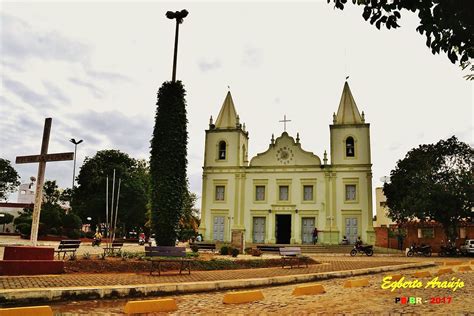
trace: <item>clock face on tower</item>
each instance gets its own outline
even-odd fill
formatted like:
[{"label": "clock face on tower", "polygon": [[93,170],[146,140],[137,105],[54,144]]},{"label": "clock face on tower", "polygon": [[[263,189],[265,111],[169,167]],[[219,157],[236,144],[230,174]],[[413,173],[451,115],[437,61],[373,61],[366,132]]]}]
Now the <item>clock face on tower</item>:
[{"label": "clock face on tower", "polygon": [[276,157],[279,162],[286,165],[287,164],[293,159],[294,155],[291,149],[285,146],[286,147],[279,148],[277,151]]}]

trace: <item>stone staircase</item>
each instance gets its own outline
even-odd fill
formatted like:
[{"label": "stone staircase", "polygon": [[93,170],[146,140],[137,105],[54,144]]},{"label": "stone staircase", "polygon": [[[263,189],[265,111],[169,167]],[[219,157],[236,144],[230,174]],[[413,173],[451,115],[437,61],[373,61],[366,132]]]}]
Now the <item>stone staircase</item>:
[{"label": "stone staircase", "polygon": [[[258,248],[256,247],[261,245],[261,247],[265,246],[278,248],[281,247],[300,247],[303,253],[310,253],[314,254],[321,253],[321,254],[326,253],[346,253],[348,254],[353,247],[353,245],[333,245],[315,244],[317,245],[309,244],[259,244],[256,243],[252,244],[247,244],[246,247]],[[264,251],[265,252],[271,252],[275,253],[278,251]]]}]

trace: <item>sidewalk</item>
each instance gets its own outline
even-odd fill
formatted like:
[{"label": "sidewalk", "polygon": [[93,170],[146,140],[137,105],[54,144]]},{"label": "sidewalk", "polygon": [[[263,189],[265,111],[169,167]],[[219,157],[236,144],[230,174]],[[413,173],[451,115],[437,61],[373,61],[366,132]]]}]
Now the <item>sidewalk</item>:
[{"label": "sidewalk", "polygon": [[0,305],[17,305],[23,303],[35,303],[53,301],[77,299],[91,299],[172,294],[190,292],[202,292],[226,289],[244,288],[303,282],[309,282],[324,279],[376,273],[385,271],[432,266],[434,262],[410,262],[410,260],[396,262],[375,258],[370,261],[348,261],[336,259],[329,259],[319,264],[311,265],[307,268],[267,268],[236,270],[202,271],[194,271],[190,274],[177,275],[173,272],[151,276],[147,273],[139,274],[68,274],[60,275],[0,277]]}]

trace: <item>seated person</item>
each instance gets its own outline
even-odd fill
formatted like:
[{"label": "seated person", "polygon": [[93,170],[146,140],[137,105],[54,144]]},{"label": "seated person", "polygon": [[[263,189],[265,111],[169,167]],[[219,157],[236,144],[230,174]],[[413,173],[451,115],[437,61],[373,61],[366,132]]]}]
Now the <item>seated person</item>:
[{"label": "seated person", "polygon": [[360,237],[359,236],[355,244],[357,246],[362,246],[362,241]]},{"label": "seated person", "polygon": [[346,236],[343,236],[343,238],[341,244],[346,245],[350,244],[349,243],[349,242]]}]

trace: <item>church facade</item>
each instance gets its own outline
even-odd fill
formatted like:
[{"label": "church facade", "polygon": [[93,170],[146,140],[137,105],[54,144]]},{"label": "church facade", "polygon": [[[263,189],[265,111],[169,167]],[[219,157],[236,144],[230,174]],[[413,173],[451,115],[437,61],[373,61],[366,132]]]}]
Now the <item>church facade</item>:
[{"label": "church facade", "polygon": [[372,182],[370,140],[370,125],[365,122],[364,113],[360,114],[347,82],[344,86],[337,114],[333,113],[333,121],[330,126],[330,149],[329,160],[325,151],[322,160],[317,155],[303,149],[298,134],[295,138],[284,132],[274,140],[273,134],[268,150],[248,159],[249,133],[240,122],[230,92],[228,92],[215,123],[211,120],[206,134],[202,186],[201,222],[199,230],[205,241],[231,242],[232,238],[240,234],[246,243],[279,244],[294,244],[311,243],[313,230],[317,227],[319,243],[338,244],[345,235],[352,243],[360,236],[365,243],[375,243],[375,237],[372,225]]}]

